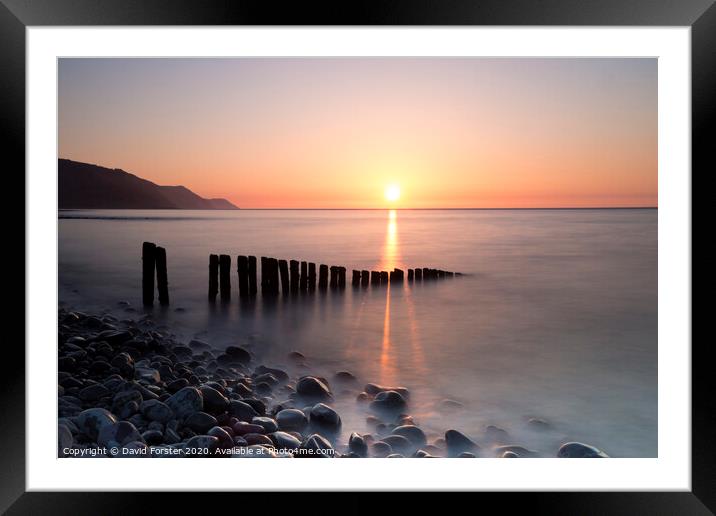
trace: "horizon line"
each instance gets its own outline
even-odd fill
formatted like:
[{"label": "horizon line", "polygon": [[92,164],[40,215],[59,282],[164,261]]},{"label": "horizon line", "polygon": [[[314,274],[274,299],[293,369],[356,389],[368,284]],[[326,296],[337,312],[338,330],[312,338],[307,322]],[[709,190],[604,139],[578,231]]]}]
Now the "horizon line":
[{"label": "horizon line", "polygon": [[375,208],[311,208],[307,207],[301,208],[287,207],[283,208],[279,207],[260,208],[256,207],[252,208],[218,209],[196,209],[174,208],[58,208],[58,211],[98,210],[148,211],[153,210],[176,211],[379,211],[390,210],[413,211],[477,211],[482,210],[489,211],[530,210],[534,211],[541,210],[635,210],[658,209],[658,206],[606,206],[580,207],[575,207],[444,207],[422,208],[389,207]]}]

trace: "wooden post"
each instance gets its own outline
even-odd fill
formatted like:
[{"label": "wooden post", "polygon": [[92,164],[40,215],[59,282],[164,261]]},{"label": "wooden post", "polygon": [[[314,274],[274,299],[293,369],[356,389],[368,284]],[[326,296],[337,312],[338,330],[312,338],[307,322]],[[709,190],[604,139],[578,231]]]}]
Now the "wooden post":
[{"label": "wooden post", "polygon": [[345,289],[346,285],[346,268],[341,266],[339,267],[338,268],[338,287],[342,289]]},{"label": "wooden post", "polygon": [[243,298],[244,297],[248,297],[249,293],[248,272],[248,256],[237,256],[237,270],[239,290],[239,296]]},{"label": "wooden post", "polygon": [[337,288],[338,286],[338,280],[339,268],[336,266],[331,266],[330,269],[330,287],[333,288]]},{"label": "wooden post", "polygon": [[308,263],[308,288],[310,292],[316,289],[316,263]]},{"label": "wooden post", "polygon": [[381,271],[380,274],[379,279],[379,283],[385,285],[387,285],[389,281],[389,275],[387,271]]},{"label": "wooden post", "polygon": [[148,242],[143,242],[142,249],[142,297],[144,306],[153,306],[154,296],[154,283],[156,252],[156,244]]},{"label": "wooden post", "polygon": [[257,261],[255,256],[248,256],[248,281],[249,295],[254,297],[257,293]]},{"label": "wooden post", "polygon": [[308,265],[306,261],[300,261],[300,278],[299,289],[306,292],[308,284]]},{"label": "wooden post", "polygon": [[209,291],[208,293],[209,301],[215,301],[216,297],[218,293],[218,270],[219,260],[217,254],[210,254],[209,261]]},{"label": "wooden post", "polygon": [[420,268],[416,268],[415,271],[415,281],[421,281],[422,279],[422,269]]},{"label": "wooden post", "polygon": [[413,281],[414,277],[414,270],[412,269],[408,269],[408,281],[411,282]]},{"label": "wooden post", "polygon": [[287,261],[282,259],[278,261],[278,266],[279,266],[281,286],[282,294],[287,295],[290,290],[289,276],[288,265]]},{"label": "wooden post", "polygon": [[430,270],[429,268],[423,268],[422,271],[423,275],[423,279],[426,281],[431,279]]},{"label": "wooden post", "polygon": [[438,278],[440,279],[444,279],[445,275],[445,272],[442,270],[438,270],[437,273]]},{"label": "wooden post", "polygon": [[357,288],[360,284],[361,280],[361,272],[358,270],[352,270],[352,286]]},{"label": "wooden post", "polygon": [[229,255],[222,255],[219,256],[219,273],[220,278],[219,282],[220,290],[220,297],[222,301],[229,301],[231,298],[231,293],[230,270],[231,259]]},{"label": "wooden post", "polygon": [[361,285],[364,287],[368,286],[370,278],[370,272],[366,270],[362,270],[361,273]]},{"label": "wooden post", "polygon": [[[395,268],[393,272],[394,274],[395,272],[395,280],[398,282],[403,282],[404,280],[404,271],[400,269],[396,268]],[[391,281],[392,283],[392,279],[391,277]]]},{"label": "wooden post", "polygon": [[299,288],[299,262],[295,260],[290,260],[290,292],[294,293],[298,292]]},{"label": "wooden post", "polygon": [[381,280],[379,271],[371,271],[370,280],[371,278],[371,285],[380,285]]},{"label": "wooden post", "polygon": [[319,267],[319,275],[318,286],[320,290],[326,290],[328,286],[328,266],[322,263]]},{"label": "wooden post", "polygon": [[157,282],[158,292],[158,297],[160,305],[165,306],[169,305],[168,282],[166,254],[165,248],[157,246],[155,255],[156,263]]},{"label": "wooden post", "polygon": [[278,260],[275,258],[268,258],[269,272],[270,270],[269,283],[270,287],[269,291],[271,296],[277,296],[279,292],[279,271]]},{"label": "wooden post", "polygon": [[269,279],[268,262],[268,258],[261,256],[261,292],[264,296],[268,295],[269,289]]}]

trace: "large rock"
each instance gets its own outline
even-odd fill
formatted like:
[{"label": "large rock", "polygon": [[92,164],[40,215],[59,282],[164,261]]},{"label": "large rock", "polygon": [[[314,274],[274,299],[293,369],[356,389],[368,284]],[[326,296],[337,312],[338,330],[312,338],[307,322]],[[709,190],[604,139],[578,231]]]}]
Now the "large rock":
[{"label": "large rock", "polygon": [[266,415],[266,404],[262,401],[258,399],[254,398],[242,398],[238,401],[241,401],[251,406],[254,410],[260,416]]},{"label": "large rock", "polygon": [[175,393],[185,387],[189,386],[189,381],[185,378],[179,378],[167,384],[166,390],[170,393]]},{"label": "large rock", "polygon": [[328,406],[322,403],[318,403],[312,407],[309,416],[309,423],[316,429],[333,433],[335,433],[339,431],[341,427],[341,418],[335,410]]},{"label": "large rock", "polygon": [[224,449],[233,447],[234,445],[233,438],[224,428],[217,426],[213,426],[207,433],[207,435],[215,437],[219,440],[218,445],[219,447]]},{"label": "large rock", "polygon": [[375,396],[382,392],[390,391],[394,391],[399,393],[406,401],[409,397],[409,392],[407,388],[403,387],[388,387],[372,383],[370,383],[365,385],[363,390],[367,393],[371,395]]},{"label": "large rock", "polygon": [[306,427],[308,423],[308,420],[306,416],[301,410],[295,409],[284,409],[276,414],[276,420],[280,429],[284,431],[295,431],[302,432]]},{"label": "large rock", "polygon": [[457,430],[450,429],[445,434],[445,440],[449,457],[456,457],[463,452],[473,452],[480,449],[479,445]]},{"label": "large rock", "polygon": [[391,433],[394,435],[398,435],[406,438],[417,448],[421,448],[427,444],[427,440],[425,434],[419,427],[412,425],[402,425],[404,426],[399,426],[393,429]]},{"label": "large rock", "polygon": [[189,415],[185,418],[184,424],[192,430],[200,434],[203,434],[213,427],[219,425],[215,417],[204,412],[199,411]]},{"label": "large rock", "polygon": [[200,388],[203,397],[204,409],[207,412],[211,414],[218,415],[225,412],[229,405],[229,400],[224,395],[214,388],[205,385]]},{"label": "large rock", "polygon": [[273,376],[278,382],[283,383],[288,382],[289,376],[286,372],[280,369],[267,367],[263,365],[259,365],[255,370],[256,375],[262,375],[269,374]]},{"label": "large rock", "polygon": [[168,405],[158,400],[150,400],[143,402],[140,406],[140,411],[148,420],[162,423],[166,423],[174,418],[174,414]]},{"label": "large rock", "polygon": [[372,444],[370,448],[370,452],[372,457],[380,458],[384,458],[391,454],[392,454],[392,449],[389,444],[382,441],[377,441]]},{"label": "large rock", "polygon": [[141,435],[132,423],[125,421],[120,421],[111,425],[104,425],[99,432],[97,442],[100,446],[106,447],[121,446],[134,441],[141,441],[143,440]]},{"label": "large rock", "polygon": [[123,377],[129,379],[134,377],[135,371],[134,361],[129,354],[125,352],[121,352],[112,359],[111,363],[112,367],[115,367]]},{"label": "large rock", "polygon": [[296,393],[303,398],[308,399],[322,401],[331,399],[332,397],[330,390],[327,384],[315,377],[311,376],[304,376],[297,381],[296,388]]},{"label": "large rock", "polygon": [[610,457],[606,453],[595,447],[590,445],[578,442],[569,442],[562,445],[557,453],[557,457],[564,458],[606,458]]},{"label": "large rock", "polygon": [[389,435],[382,438],[381,440],[386,443],[390,445],[393,451],[398,453],[405,454],[411,453],[418,448],[410,442],[412,441],[401,435]]},{"label": "large rock", "polygon": [[96,441],[100,432],[103,427],[117,423],[117,418],[107,410],[102,408],[90,408],[79,413],[75,421],[79,431],[80,432],[94,441]]},{"label": "large rock", "polygon": [[374,400],[369,405],[369,409],[376,413],[387,414],[396,414],[405,410],[407,404],[405,399],[398,391],[387,390],[389,391],[382,391],[377,394]]},{"label": "large rock", "polygon": [[237,400],[231,400],[229,405],[229,409],[228,411],[230,415],[235,417],[241,421],[249,422],[255,417],[259,416],[259,414],[252,406],[245,402]]},{"label": "large rock", "polygon": [[270,433],[278,431],[278,426],[275,420],[269,417],[257,416],[257,417],[252,418],[251,424],[258,425],[264,428],[265,433]]},{"label": "large rock", "polygon": [[82,389],[79,393],[79,397],[82,401],[89,402],[94,402],[98,400],[111,394],[110,390],[102,384],[94,384],[89,386]]},{"label": "large rock", "polygon": [[251,361],[251,357],[250,353],[246,350],[240,347],[236,346],[230,346],[226,348],[225,353],[231,360],[231,362],[243,364],[247,364]]},{"label": "large rock", "polygon": [[354,453],[360,457],[366,457],[368,453],[368,447],[366,442],[364,438],[360,435],[354,432],[350,436],[348,442],[348,447],[350,452]]},{"label": "large rock", "polygon": [[201,391],[194,387],[185,387],[180,390],[167,399],[166,403],[176,416],[181,419],[186,417],[193,413],[203,411],[203,397]]}]

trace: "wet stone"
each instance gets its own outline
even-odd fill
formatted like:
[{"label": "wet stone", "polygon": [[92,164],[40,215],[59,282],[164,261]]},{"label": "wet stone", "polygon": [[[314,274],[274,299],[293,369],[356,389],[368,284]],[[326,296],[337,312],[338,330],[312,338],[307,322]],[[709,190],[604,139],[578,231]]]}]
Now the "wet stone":
[{"label": "wet stone", "polygon": [[168,405],[158,400],[149,400],[142,403],[140,407],[141,412],[149,421],[156,421],[161,423],[165,423],[174,418],[174,412],[170,409]]},{"label": "wet stone", "polygon": [[297,381],[296,388],[296,392],[298,395],[307,399],[324,400],[328,400],[332,398],[328,385],[317,378],[312,376],[304,376]]},{"label": "wet stone", "polygon": [[96,440],[102,428],[109,425],[112,425],[117,422],[116,417],[107,410],[102,408],[91,408],[81,412],[75,421],[79,431],[80,432],[94,440]]},{"label": "wet stone", "polygon": [[350,436],[348,442],[348,446],[350,451],[360,457],[366,457],[368,453],[368,447],[366,442],[364,438],[360,435],[354,432]]},{"label": "wet stone", "polygon": [[565,458],[607,458],[608,456],[605,452],[593,446],[578,442],[569,442],[562,445],[559,449],[556,457]]},{"label": "wet stone", "polygon": [[201,392],[194,387],[185,387],[175,393],[165,402],[178,418],[183,418],[189,415],[203,410],[203,398]]},{"label": "wet stone", "polygon": [[242,401],[236,400],[231,400],[229,404],[229,414],[239,419],[239,420],[249,422],[255,417],[260,415],[254,410],[252,406]]},{"label": "wet stone", "polygon": [[265,433],[270,433],[278,431],[278,426],[276,422],[273,418],[258,416],[260,417],[254,417],[251,422],[252,424],[261,426],[264,429]]},{"label": "wet stone", "polygon": [[301,411],[297,409],[284,409],[276,414],[276,420],[280,430],[287,431],[295,430],[300,432],[304,430],[308,423],[308,420],[305,414]]},{"label": "wet stone", "polygon": [[445,440],[449,457],[455,457],[464,451],[471,452],[479,450],[479,445],[457,430],[448,430],[445,434]]},{"label": "wet stone", "polygon": [[309,415],[309,423],[314,427],[332,432],[337,432],[341,427],[341,418],[335,410],[328,406],[322,403],[318,403],[311,408]]},{"label": "wet stone", "polygon": [[189,428],[198,433],[202,434],[218,424],[216,418],[209,414],[199,411],[200,412],[195,412],[186,417],[184,424]]}]

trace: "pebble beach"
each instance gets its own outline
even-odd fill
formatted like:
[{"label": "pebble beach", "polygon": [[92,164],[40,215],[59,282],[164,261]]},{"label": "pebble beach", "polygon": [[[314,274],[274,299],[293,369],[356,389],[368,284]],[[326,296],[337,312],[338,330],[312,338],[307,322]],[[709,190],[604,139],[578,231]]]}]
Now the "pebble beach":
[{"label": "pebble beach", "polygon": [[[297,349],[285,356],[285,368],[259,363],[251,351],[239,343],[220,350],[203,340],[191,339],[185,343],[147,316],[123,319],[111,315],[93,314],[61,308],[58,313],[58,456],[73,458],[101,457],[334,458],[528,458],[532,457],[599,458],[609,456],[603,451],[583,442],[561,442],[549,453],[529,449],[514,440],[506,430],[489,424],[479,436],[468,435],[450,426],[450,410],[461,411],[461,403],[447,399],[441,403],[446,412],[444,435],[427,435],[411,412],[411,386],[384,386],[356,376],[348,369],[336,371],[330,378],[311,373],[311,362]],[[366,423],[373,431],[360,433],[346,427],[334,405],[337,396],[354,398],[357,407],[365,413]],[[551,423],[535,417],[527,423],[535,433],[549,430]]]}]

